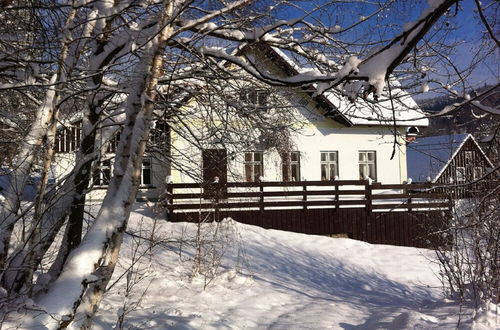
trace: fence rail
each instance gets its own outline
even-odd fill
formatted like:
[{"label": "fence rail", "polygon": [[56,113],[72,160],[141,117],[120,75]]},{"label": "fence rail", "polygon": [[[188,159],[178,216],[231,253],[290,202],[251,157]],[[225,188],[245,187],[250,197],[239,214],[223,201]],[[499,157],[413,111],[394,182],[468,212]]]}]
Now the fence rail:
[{"label": "fence rail", "polygon": [[365,181],[345,181],[264,182],[252,183],[231,182],[226,185],[212,184],[207,185],[193,184],[171,184],[167,186],[168,196],[167,202],[170,221],[185,221],[194,222],[217,221],[229,216],[239,222],[265,228],[320,235],[340,235],[373,243],[423,247],[433,246],[432,232],[451,219],[452,201],[448,194],[437,193],[434,186],[430,184],[369,184]]},{"label": "fence rail", "polygon": [[451,199],[446,193],[432,193],[433,184],[382,184],[376,183],[370,184],[366,181],[360,180],[339,180],[333,181],[268,182],[233,182],[222,185],[215,183],[208,184],[186,183],[169,184],[167,188],[168,194],[168,208],[170,213],[203,210],[229,210],[233,211],[244,210],[257,210],[264,211],[268,210],[300,208],[304,210],[318,208],[336,208],[352,207],[363,208],[370,212],[376,212],[392,210],[416,211],[425,210],[449,210],[451,206]]}]

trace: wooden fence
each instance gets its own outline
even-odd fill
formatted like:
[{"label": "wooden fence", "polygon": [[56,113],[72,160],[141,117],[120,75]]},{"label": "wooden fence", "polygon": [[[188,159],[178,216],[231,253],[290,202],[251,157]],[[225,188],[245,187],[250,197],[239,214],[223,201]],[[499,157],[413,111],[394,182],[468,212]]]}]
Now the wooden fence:
[{"label": "wooden fence", "polygon": [[231,217],[239,222],[260,226],[264,228],[284,230],[302,233],[325,235],[341,235],[374,243],[421,247],[430,245],[428,234],[449,219],[452,205],[450,197],[443,193],[433,193],[431,184],[369,184],[365,181],[339,181],[268,182],[248,183],[228,183],[224,185],[212,184],[205,186],[198,184],[171,184],[167,187],[168,195],[167,205],[169,221],[188,221],[195,222],[211,220],[219,221],[225,217]]}]

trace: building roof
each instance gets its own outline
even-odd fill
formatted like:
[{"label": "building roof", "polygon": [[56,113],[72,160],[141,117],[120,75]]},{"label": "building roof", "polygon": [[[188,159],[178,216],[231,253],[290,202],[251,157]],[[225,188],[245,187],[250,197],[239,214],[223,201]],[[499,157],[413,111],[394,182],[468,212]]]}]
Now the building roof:
[{"label": "building roof", "polygon": [[[324,93],[317,95],[311,92],[316,101],[326,108],[327,111],[325,115],[347,126],[358,125],[372,125],[383,126],[394,125],[393,108],[397,126],[429,126],[429,121],[425,114],[419,107],[412,97],[400,89],[400,84],[396,79],[391,79],[393,102],[386,96],[376,102],[372,100],[365,100],[357,97],[356,102],[350,102],[347,97],[339,95],[340,91],[325,91]],[[282,51],[277,48],[264,46],[268,56],[270,55],[284,69],[287,74],[291,76],[313,71],[315,69],[300,67],[297,63],[293,61]],[[312,90],[318,90],[317,84],[312,84],[305,89]]]},{"label": "building roof", "polygon": [[407,145],[407,163],[408,177],[417,182],[431,181],[434,182],[442,173],[462,146],[469,138],[474,138],[469,134],[453,134],[451,135],[435,136],[419,138],[414,142]]},{"label": "building roof", "polygon": [[[391,102],[388,97],[383,97],[377,102],[373,102],[359,98],[353,104],[345,97],[340,97],[335,93],[326,91],[324,94],[337,109],[341,113],[355,125],[377,125],[381,126],[394,125],[393,111]],[[397,126],[429,126],[429,121],[425,114],[418,106],[411,96],[407,95],[399,89],[394,86],[392,91],[394,108],[394,114]],[[397,83],[395,80],[393,83]]]}]

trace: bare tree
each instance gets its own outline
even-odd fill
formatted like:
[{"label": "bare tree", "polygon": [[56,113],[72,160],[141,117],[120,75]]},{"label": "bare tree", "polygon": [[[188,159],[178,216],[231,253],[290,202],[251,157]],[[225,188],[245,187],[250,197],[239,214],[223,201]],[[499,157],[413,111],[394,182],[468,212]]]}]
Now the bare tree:
[{"label": "bare tree", "polygon": [[[89,2],[85,1],[6,1],[0,12],[1,18],[28,18],[35,23],[27,32],[2,30],[0,90],[14,92],[29,100],[37,110],[29,118],[30,128],[17,147],[18,152],[12,163],[11,183],[3,194],[5,199],[0,212],[0,255],[1,283],[6,299],[34,297],[38,307],[26,309],[25,327],[42,325],[48,328],[89,328],[115,267],[129,216],[138,189],[141,165],[156,110],[164,110],[163,118],[171,129],[177,129],[187,140],[199,135],[192,133],[179,106],[188,98],[195,98],[201,108],[220,109],[193,113],[211,122],[230,114],[249,120],[242,127],[226,119],[224,130],[215,126],[204,134],[229,143],[254,143],[272,129],[288,126],[285,107],[275,107],[275,115],[269,117],[263,110],[235,100],[234,95],[245,89],[244,81],[250,76],[264,86],[281,90],[293,87],[318,95],[327,90],[355,101],[360,96],[370,103],[392,96],[384,89],[392,75],[403,81],[428,71],[430,58],[441,55],[453,42],[448,43],[446,30],[431,30],[437,26],[445,26],[461,2],[457,0],[429,1],[416,19],[409,17],[403,28],[393,24],[394,17],[405,10],[405,2],[385,1],[370,3],[363,1],[313,1],[303,10],[300,1],[287,0],[261,1],[204,1],[190,0]],[[57,186],[50,188],[46,183],[53,156],[55,131],[72,103],[79,105],[83,126],[82,142],[72,171]],[[82,238],[86,196],[91,188],[91,174],[104,150],[118,130],[121,130],[112,177],[100,210]],[[307,69],[280,74],[268,71],[254,60],[260,45],[280,49]],[[36,203],[24,208],[20,197],[34,165],[42,167],[43,178]],[[63,237],[47,283],[34,283],[34,275],[60,231]],[[490,13],[495,2],[478,5],[481,20],[488,31],[489,40],[495,40]],[[14,228],[24,216],[32,218],[25,238],[15,242],[11,240]],[[486,111],[491,111],[476,98],[470,98],[465,102],[470,102]],[[258,134],[231,134],[235,132],[249,132],[256,126],[263,128]],[[266,143],[274,146],[272,136],[267,133]],[[367,33],[368,28],[377,29],[381,34]],[[338,12],[349,13],[343,16],[334,16]],[[54,189],[49,199],[47,189]],[[442,84],[450,92],[449,84]]]}]

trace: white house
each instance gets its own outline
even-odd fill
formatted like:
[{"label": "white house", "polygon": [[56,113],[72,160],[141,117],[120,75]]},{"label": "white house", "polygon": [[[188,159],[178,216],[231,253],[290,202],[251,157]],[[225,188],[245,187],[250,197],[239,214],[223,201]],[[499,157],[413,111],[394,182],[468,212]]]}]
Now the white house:
[{"label": "white house", "polygon": [[[272,147],[265,143],[227,143],[236,135],[253,135],[249,132],[232,130],[221,134],[211,134],[211,128],[223,132],[221,121],[208,125],[202,114],[210,110],[189,98],[178,111],[185,116],[182,125],[174,121],[167,121],[167,125],[158,123],[153,135],[154,140],[167,146],[163,151],[151,150],[145,155],[142,172],[140,195],[154,198],[164,189],[166,180],[178,183],[200,182],[217,180],[238,182],[259,180],[270,181],[356,180],[370,178],[381,183],[402,183],[407,180],[406,145],[405,137],[408,127],[428,125],[428,121],[410,96],[401,97],[396,85],[392,92],[396,99],[392,104],[388,98],[375,102],[371,100],[360,100],[354,103],[332,91],[317,95],[311,89],[318,87],[314,85],[305,88],[282,88],[279,97],[286,106],[281,109],[267,111],[270,118],[279,111],[293,124],[289,126],[285,150]],[[69,170],[74,159],[73,151],[79,146],[79,129],[76,121],[58,134],[55,175],[60,178]],[[295,65],[282,53],[266,47],[265,51],[254,52],[246,55],[276,74],[293,75],[305,70]],[[113,147],[111,146],[94,172],[95,199],[101,198],[100,188],[105,187],[111,174],[113,165]],[[260,103],[265,102],[257,90],[246,96],[246,102]],[[284,138],[278,134],[275,139]]]}]

